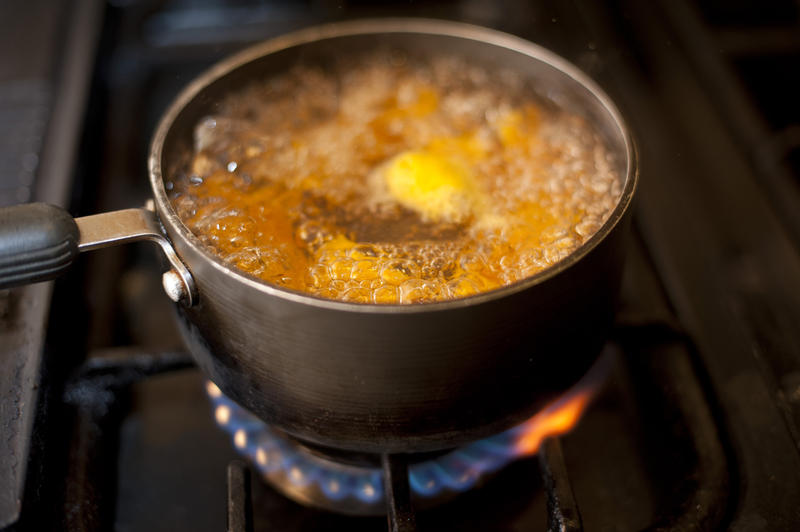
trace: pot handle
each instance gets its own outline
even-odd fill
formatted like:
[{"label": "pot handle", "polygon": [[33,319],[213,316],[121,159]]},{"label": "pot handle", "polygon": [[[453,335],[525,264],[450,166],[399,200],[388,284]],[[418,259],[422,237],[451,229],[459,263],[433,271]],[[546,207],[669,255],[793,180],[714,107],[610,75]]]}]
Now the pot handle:
[{"label": "pot handle", "polygon": [[64,273],[79,254],[79,229],[73,218],[62,208],[42,203],[31,204],[0,208],[0,289],[52,279]]},{"label": "pot handle", "polygon": [[170,241],[165,235],[155,213],[147,209],[128,209],[73,219],[63,208],[42,203],[34,203],[0,208],[0,289],[52,279],[60,275],[69,267],[80,252],[142,240],[149,240],[159,244],[172,268],[163,275],[162,280],[166,293],[174,301],[192,307],[197,301],[197,290],[191,273],[175,252]]}]

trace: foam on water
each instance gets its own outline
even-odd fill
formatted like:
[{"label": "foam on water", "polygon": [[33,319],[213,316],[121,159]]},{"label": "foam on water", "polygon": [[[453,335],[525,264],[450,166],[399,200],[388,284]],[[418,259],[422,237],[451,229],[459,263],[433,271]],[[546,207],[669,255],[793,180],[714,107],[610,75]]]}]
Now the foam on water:
[{"label": "foam on water", "polygon": [[[300,65],[273,79],[253,83],[224,99],[217,114],[200,121],[195,130],[195,152],[189,166],[170,177],[172,200],[180,216],[208,247],[231,264],[270,283],[330,298],[373,303],[414,303],[463,297],[522,280],[562,260],[590,237],[608,217],[621,196],[621,181],[612,155],[588,122],[535,95],[532,86],[510,72],[491,72],[451,57],[422,62],[382,51],[325,69]],[[399,154],[416,154],[404,160],[414,173],[417,160],[433,168],[463,167],[464,177],[448,181],[469,184],[469,189],[447,192],[469,207],[447,208],[448,196],[419,199],[417,179],[438,179],[435,175],[412,176],[412,189],[392,193],[385,180],[386,169]]]}]

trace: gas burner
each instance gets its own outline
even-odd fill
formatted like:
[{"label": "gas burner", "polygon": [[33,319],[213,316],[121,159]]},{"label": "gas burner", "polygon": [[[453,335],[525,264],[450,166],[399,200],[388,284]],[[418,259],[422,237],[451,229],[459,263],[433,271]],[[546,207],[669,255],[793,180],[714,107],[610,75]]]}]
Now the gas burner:
[{"label": "gas burner", "polygon": [[[327,451],[300,442],[273,428],[223,394],[213,382],[206,381],[206,391],[212,403],[214,416],[218,425],[231,435],[235,448],[256,467],[266,482],[288,497],[303,504],[349,515],[380,515],[386,512],[383,477],[379,456],[349,455],[340,451]],[[408,472],[413,502],[417,508],[429,507],[446,501],[486,480],[490,475],[517,459],[536,454],[545,439],[566,433],[575,426],[607,375],[610,363],[607,355],[600,358],[583,378],[558,399],[524,422],[504,432],[444,453],[411,455]]]}]

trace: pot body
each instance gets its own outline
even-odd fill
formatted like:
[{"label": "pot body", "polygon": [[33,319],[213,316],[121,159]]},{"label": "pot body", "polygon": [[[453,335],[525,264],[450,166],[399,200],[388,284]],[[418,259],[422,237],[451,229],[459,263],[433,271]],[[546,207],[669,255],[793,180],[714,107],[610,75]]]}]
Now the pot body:
[{"label": "pot body", "polygon": [[[157,211],[177,252],[195,277],[198,296],[196,305],[178,308],[179,325],[197,362],[223,392],[271,424],[300,439],[335,448],[367,452],[419,452],[449,448],[500,431],[528,417],[582,376],[596,357],[611,324],[622,268],[631,201],[637,177],[632,144],[617,112],[600,90],[572,66],[535,45],[497,32],[453,23],[407,20],[357,21],[311,29],[270,41],[223,62],[190,85],[167,112],[155,136],[150,157],[150,174]],[[559,264],[517,285],[460,300],[418,305],[363,305],[324,300],[269,286],[229,267],[209,253],[178,219],[168,200],[162,181],[189,159],[194,126],[229,92],[249,82],[278,73],[297,61],[316,61],[379,45],[411,52],[460,54],[480,63],[511,68],[534,80],[546,96],[593,121],[618,159],[620,175],[625,176],[623,197],[607,223],[585,245]]]},{"label": "pot body", "polygon": [[621,262],[622,235],[615,234],[559,278],[502,298],[434,311],[412,313],[368,312],[320,307],[260,294],[215,271],[199,270],[190,249],[178,250],[199,281],[200,299],[198,306],[179,310],[180,322],[187,344],[201,367],[226,394],[268,422],[297,437],[323,445],[367,452],[415,452],[448,448],[498,432],[530,416],[580,378],[595,359],[610,325]]}]

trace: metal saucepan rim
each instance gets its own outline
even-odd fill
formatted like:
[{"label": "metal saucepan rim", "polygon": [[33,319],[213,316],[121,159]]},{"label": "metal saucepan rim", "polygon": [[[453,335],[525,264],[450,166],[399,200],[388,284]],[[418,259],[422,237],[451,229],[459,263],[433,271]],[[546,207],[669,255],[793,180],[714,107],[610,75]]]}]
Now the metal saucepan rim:
[{"label": "metal saucepan rim", "polygon": [[[548,280],[574,265],[590,252],[613,230],[631,204],[638,181],[637,155],[633,141],[621,115],[611,100],[597,84],[573,64],[543,47],[507,33],[465,23],[421,18],[382,18],[340,22],[311,27],[287,34],[250,47],[218,63],[195,79],[181,92],[163,115],[152,140],[148,164],[150,180],[159,214],[164,224],[172,227],[193,248],[206,258],[214,268],[259,292],[291,301],[334,310],[376,314],[416,313],[445,310],[471,306],[502,298]],[[229,266],[208,250],[180,219],[168,199],[162,174],[161,160],[164,141],[174,121],[185,106],[197,96],[205,87],[243,65],[261,57],[290,47],[325,39],[352,35],[385,33],[414,33],[447,36],[476,41],[518,52],[551,65],[586,88],[603,106],[613,119],[624,140],[627,161],[625,181],[620,199],[608,219],[597,232],[572,253],[556,264],[532,276],[507,286],[459,299],[415,304],[386,304],[356,303],[327,299],[294,290],[278,287]]]}]

